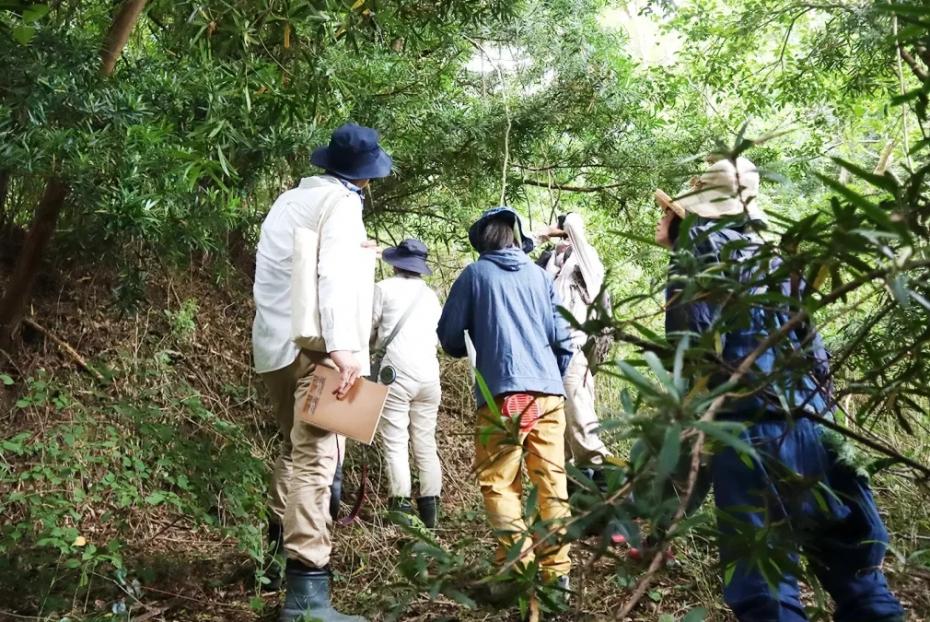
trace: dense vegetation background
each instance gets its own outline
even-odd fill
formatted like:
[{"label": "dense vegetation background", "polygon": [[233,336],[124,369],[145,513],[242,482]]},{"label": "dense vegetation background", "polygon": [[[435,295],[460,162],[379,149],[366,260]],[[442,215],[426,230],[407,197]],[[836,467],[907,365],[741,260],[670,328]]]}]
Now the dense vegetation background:
[{"label": "dense vegetation background", "polygon": [[[732,444],[732,432],[713,422],[713,397],[687,387],[672,362],[641,350],[663,351],[661,307],[667,253],[651,244],[656,186],[679,192],[710,150],[747,154],[766,173],[761,202],[773,221],[767,239],[811,285],[797,309],[816,318],[834,355],[839,433],[856,436],[857,463],[870,473],[894,540],[887,571],[915,621],[930,617],[930,509],[925,502],[930,446],[928,423],[928,162],[927,113],[930,11],[920,0],[811,3],[794,0],[462,1],[290,0],[2,0],[0,9],[0,274],[0,418],[0,619],[272,620],[277,597],[260,594],[265,478],[275,447],[273,422],[250,365],[251,275],[257,227],[274,197],[310,171],[308,152],[346,119],[379,128],[397,172],[372,188],[366,208],[369,233],[387,245],[412,234],[428,242],[439,266],[432,285],[443,291],[471,255],[463,231],[483,208],[504,201],[517,207],[535,227],[568,210],[581,212],[610,272],[617,365],[598,375],[602,413],[618,457],[642,441],[634,469],[612,480],[612,495],[637,478],[661,484],[676,461],[702,449],[706,437]],[[388,527],[376,494],[361,523],[338,532],[337,598],[350,610],[403,619],[501,619],[466,587],[488,572],[489,537],[470,475],[469,376],[463,365],[446,360],[440,446],[446,472],[446,520],[434,542]],[[568,619],[610,618],[628,607],[641,620],[723,620],[710,509],[675,530],[677,562],[638,565],[590,540],[577,547],[577,597]],[[368,460],[380,482],[378,452],[357,446],[350,450],[348,477],[357,486],[358,464]],[[643,522],[673,517],[678,501],[657,495]],[[812,612],[830,607],[814,582],[807,593]],[[600,499],[600,510],[631,521],[623,508]]]}]

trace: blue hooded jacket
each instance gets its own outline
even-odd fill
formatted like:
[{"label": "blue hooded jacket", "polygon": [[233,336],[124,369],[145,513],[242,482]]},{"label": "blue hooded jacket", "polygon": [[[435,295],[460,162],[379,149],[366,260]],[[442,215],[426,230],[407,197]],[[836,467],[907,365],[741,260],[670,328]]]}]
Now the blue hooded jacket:
[{"label": "blue hooded jacket", "polygon": [[[780,273],[782,262],[777,256],[768,257],[763,263],[758,257],[762,241],[748,226],[735,221],[717,221],[698,218],[687,231],[688,240],[679,240],[679,247],[692,253],[694,260],[676,261],[673,256],[666,298],[666,333],[671,339],[689,332],[694,347],[715,353],[724,365],[710,378],[710,386],[715,387],[726,381],[733,370],[771,334],[777,332],[792,316],[791,305],[799,299],[800,291],[793,291],[788,277],[774,282],[770,275]],[[829,357],[820,336],[811,325],[793,329],[780,346],[771,348],[762,353],[742,383],[745,396],[732,398],[724,409],[724,418],[752,418],[767,413],[784,415],[786,410],[800,409],[829,418],[832,410],[832,388],[829,372]],[[735,279],[755,301],[746,304],[732,300],[728,304],[732,309],[726,313],[720,301],[699,288],[690,292],[684,302],[678,300],[689,288],[689,284],[702,271],[707,279],[713,273],[715,279]],[[719,340],[715,345],[710,338],[719,334]]]},{"label": "blue hooded jacket", "polygon": [[[493,396],[517,392],[535,392],[552,395],[564,395],[562,376],[573,356],[568,324],[557,309],[559,303],[549,275],[533,263],[520,248],[508,248],[482,254],[476,262],[466,267],[454,283],[444,306],[437,333],[443,349],[453,357],[466,357],[465,330],[469,332],[477,354],[477,368]],[[476,386],[476,398],[479,408],[486,402]]]}]

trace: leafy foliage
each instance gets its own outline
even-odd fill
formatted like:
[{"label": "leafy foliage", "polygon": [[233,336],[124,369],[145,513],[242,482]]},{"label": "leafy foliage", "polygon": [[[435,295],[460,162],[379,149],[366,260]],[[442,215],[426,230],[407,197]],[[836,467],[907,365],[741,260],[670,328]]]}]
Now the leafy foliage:
[{"label": "leafy foliage", "polygon": [[[564,536],[609,559],[617,584],[658,600],[644,575],[607,546],[607,526],[656,554],[671,540],[715,532],[711,515],[697,509],[703,485],[692,466],[722,447],[755,458],[737,423],[716,420],[721,396],[783,385],[810,371],[810,362],[778,338],[779,371],[708,387],[719,370],[717,335],[670,344],[660,334],[667,257],[651,243],[653,188],[676,188],[704,167],[702,156],[713,150],[731,159],[745,152],[766,174],[762,202],[772,220],[753,271],[766,286],[791,278],[809,285],[793,297],[759,293],[739,279],[736,265],[709,271],[687,247],[674,258],[687,279],[683,298],[726,300],[720,326],[733,326],[754,306],[780,306],[820,327],[833,354],[831,377],[836,404],[834,447],[850,462],[876,476],[926,478],[926,452],[897,450],[880,435],[926,436],[930,369],[928,222],[930,13],[919,1],[817,3],[715,0],[630,2],[626,12],[596,0],[417,2],[311,0],[150,1],[111,78],[99,75],[100,45],[112,17],[113,2],[0,2],[0,53],[8,63],[0,78],[0,235],[12,241],[29,224],[47,178],[61,176],[72,190],[57,233],[56,267],[69,255],[115,266],[112,308],[123,317],[144,310],[151,276],[174,267],[227,269],[225,260],[251,255],[258,224],[273,197],[308,171],[308,151],[346,118],[379,128],[396,164],[395,175],[372,188],[367,213],[369,232],[386,243],[414,234],[428,241],[445,286],[470,254],[462,232],[478,211],[502,199],[518,206],[534,227],[568,211],[581,211],[609,269],[614,314],[585,326],[594,332],[608,326],[621,343],[598,381],[605,408],[603,430],[620,458],[608,470],[605,489],[574,468],[576,514]],[[0,537],[5,569],[46,577],[61,563],[72,583],[104,571],[126,590],[125,558],[139,517],[162,516],[231,535],[257,560],[264,473],[244,424],[216,416],[185,379],[167,372],[178,352],[162,349],[141,370],[114,370],[112,380],[140,381],[130,398],[110,386],[79,393],[59,376],[21,377],[5,367],[0,384],[17,391],[16,415],[53,423],[3,438],[0,471],[4,520]],[[469,560],[467,540],[450,545],[412,528],[391,607],[397,616],[420,595],[444,595],[465,607],[518,602],[543,589],[532,572],[502,573]],[[179,299],[161,314],[171,348],[194,347],[199,303]],[[760,565],[786,564],[779,550],[755,547]],[[930,556],[916,546],[902,563],[924,569]],[[556,527],[536,520],[529,535],[545,535]],[[160,374],[169,374],[171,390],[161,393]],[[103,532],[92,541],[85,536],[89,523]],[[702,620],[706,612],[696,609],[682,619]],[[851,452],[849,435],[867,451]]]}]

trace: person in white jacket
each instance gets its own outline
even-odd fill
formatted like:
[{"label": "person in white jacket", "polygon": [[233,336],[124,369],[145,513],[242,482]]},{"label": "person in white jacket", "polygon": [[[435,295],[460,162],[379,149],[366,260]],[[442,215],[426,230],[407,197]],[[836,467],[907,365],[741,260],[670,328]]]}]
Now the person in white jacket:
[{"label": "person in white jacket", "polygon": [[441,396],[437,328],[442,309],[436,294],[421,277],[432,273],[426,262],[428,248],[418,239],[406,239],[397,246],[385,249],[381,258],[393,267],[394,275],[376,284],[373,308],[373,333],[375,337],[375,356],[383,352],[382,371],[390,368],[395,378],[391,384],[379,426],[379,432],[387,470],[391,510],[410,515],[413,510],[411,503],[412,487],[409,454],[411,444],[419,478],[418,513],[426,527],[435,528],[437,524],[439,499],[442,486],[442,475],[436,440],[436,425]]},{"label": "person in white jacket", "polygon": [[[389,176],[393,161],[379,146],[377,131],[347,123],[333,132],[329,145],[315,150],[310,161],[325,170],[326,174],[302,179],[297,188],[284,192],[275,202],[261,226],[253,291],[256,311],[253,327],[253,362],[272,398],[284,443],[274,469],[270,508],[269,535],[273,554],[283,547],[287,557],[285,572],[287,591],[279,622],[290,622],[307,616],[325,622],[364,622],[363,618],[341,614],[330,605],[330,563],[333,488],[345,448],[343,438],[295,419],[295,403],[302,403],[308,383],[303,382],[319,364],[334,366],[339,370],[341,383],[336,396],[343,396],[368,367],[368,333],[374,284],[373,271],[367,279],[359,278],[358,266],[366,264],[365,253],[372,253],[362,221],[363,189],[371,179]],[[322,353],[299,348],[292,339],[292,279],[295,232],[302,227],[318,234],[317,297],[323,343]],[[270,566],[270,579],[280,581],[280,567]]]},{"label": "person in white jacket", "polygon": [[[554,250],[540,258],[539,264],[554,278],[555,289],[565,307],[580,324],[587,320],[590,307],[600,294],[604,278],[604,268],[596,250],[587,239],[582,218],[575,212],[559,217],[557,225],[539,236],[556,240]],[[589,363],[582,349],[588,337],[583,331],[573,328],[571,332],[574,352],[571,362],[563,377],[566,394],[566,448],[572,463],[581,468],[592,468],[596,474],[610,453],[598,433],[599,419],[596,411],[594,382]]]}]

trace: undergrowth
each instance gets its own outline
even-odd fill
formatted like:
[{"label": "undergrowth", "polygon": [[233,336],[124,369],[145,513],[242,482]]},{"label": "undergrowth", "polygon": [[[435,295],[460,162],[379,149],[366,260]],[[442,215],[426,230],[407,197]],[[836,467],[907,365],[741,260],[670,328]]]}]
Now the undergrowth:
[{"label": "undergrowth", "polygon": [[131,610],[136,595],[134,586],[154,575],[144,560],[148,546],[169,530],[180,529],[234,542],[249,559],[261,559],[263,530],[258,527],[264,512],[267,467],[252,435],[242,423],[219,416],[205,404],[203,395],[183,379],[164,351],[145,361],[121,362],[107,374],[122,378],[119,384],[98,387],[78,375],[69,382],[43,370],[23,383],[20,390],[6,426],[20,429],[0,442],[2,457],[0,464],[0,508],[0,590],[4,602],[19,602],[19,610],[43,617],[81,609],[84,602],[106,598],[115,614]]},{"label": "undergrowth", "polygon": [[[247,367],[249,305],[210,284],[167,283],[164,307],[110,321],[96,296],[114,297],[110,287],[88,287],[77,307],[98,310],[83,322],[94,327],[94,340],[80,348],[105,382],[81,372],[50,343],[29,334],[32,365],[0,375],[5,404],[0,454],[0,610],[33,620],[114,621],[148,615],[150,619],[240,622],[274,620],[280,594],[260,595],[266,485],[276,446],[274,423],[256,377]],[[494,545],[470,471],[473,455],[471,380],[464,363],[445,361],[438,441],[444,472],[442,522],[432,543],[419,542],[387,521],[385,481],[378,449],[352,445],[346,459],[346,501],[355,499],[361,463],[368,463],[371,491],[359,522],[335,532],[334,599],[342,609],[378,620],[459,620],[463,622],[516,619],[516,614],[474,604],[472,586],[487,572]],[[930,609],[926,587],[930,518],[922,487],[891,470],[874,477],[874,488],[893,539],[888,576],[918,622]],[[675,561],[650,590],[634,620],[672,622],[698,607],[707,611],[707,620],[721,622],[731,619],[720,601],[720,582],[711,530],[697,530],[676,546]],[[573,548],[573,611],[557,619],[567,621],[611,619],[644,569],[618,550],[599,556],[597,542],[581,540]],[[621,459],[630,454],[618,408],[621,386],[615,378],[597,375],[601,416],[614,421],[612,449]],[[875,431],[908,455],[927,460],[928,440],[883,429]],[[66,324],[47,323],[65,339],[79,344],[81,336],[68,334]],[[807,603],[815,611],[822,603],[815,589],[806,589]],[[459,599],[448,596],[465,587]]]}]

